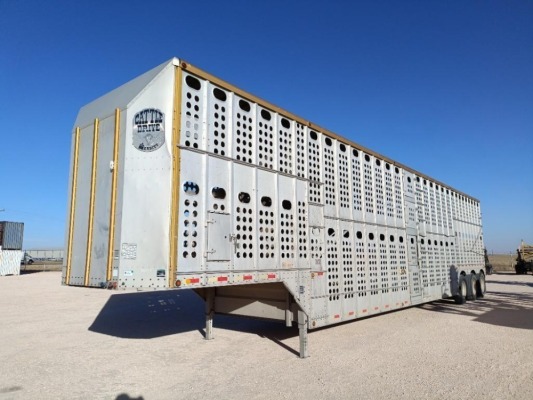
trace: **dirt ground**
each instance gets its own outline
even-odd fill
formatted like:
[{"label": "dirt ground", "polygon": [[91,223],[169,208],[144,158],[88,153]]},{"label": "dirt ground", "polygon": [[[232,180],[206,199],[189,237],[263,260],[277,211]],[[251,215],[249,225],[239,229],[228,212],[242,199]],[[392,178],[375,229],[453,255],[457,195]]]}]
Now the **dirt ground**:
[{"label": "dirt ground", "polygon": [[485,298],[462,306],[446,300],[310,332],[310,358],[302,360],[297,357],[298,341],[297,330],[277,323],[220,316],[215,317],[215,340],[203,341],[203,303],[190,291],[167,291],[131,293],[60,286],[60,272],[38,272],[0,278],[0,399],[266,399],[533,399],[533,275],[497,274],[488,277],[489,292]]}]

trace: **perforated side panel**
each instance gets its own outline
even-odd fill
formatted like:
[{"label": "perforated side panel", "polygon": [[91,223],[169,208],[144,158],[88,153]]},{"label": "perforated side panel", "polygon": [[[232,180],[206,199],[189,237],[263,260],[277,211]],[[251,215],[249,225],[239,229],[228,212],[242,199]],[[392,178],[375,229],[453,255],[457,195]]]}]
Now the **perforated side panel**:
[{"label": "perforated side panel", "polygon": [[309,201],[313,203],[323,204],[322,187],[321,183],[322,181],[322,168],[323,164],[321,148],[320,134],[310,130],[308,137],[308,162],[309,170],[308,168],[310,182],[309,183]]},{"label": "perforated side panel", "polygon": [[293,163],[294,159],[293,154],[293,135],[294,123],[283,117],[278,117],[279,144],[278,145],[279,152],[278,153],[278,167],[279,171],[289,174],[293,174],[294,170],[294,166]]},{"label": "perforated side panel", "polygon": [[274,133],[274,122],[272,114],[267,110],[259,108],[258,127],[257,131],[258,133],[258,144],[257,148],[258,158],[258,165],[266,168],[273,169],[276,161],[275,158],[275,147],[276,140]]},{"label": "perforated side panel", "polygon": [[371,223],[375,223],[375,205],[374,198],[375,200],[374,191],[374,175],[372,163],[372,158],[369,154],[364,154],[363,168],[364,190],[364,201],[365,221]]},{"label": "perforated side panel", "polygon": [[335,161],[335,147],[332,139],[322,136],[323,140],[324,162],[324,189],[325,205],[324,210],[325,216],[338,217],[337,208],[337,192],[336,183],[337,165]]},{"label": "perforated side panel", "polygon": [[364,205],[363,200],[363,187],[361,167],[360,152],[353,148],[351,157],[352,179],[352,186],[353,190],[352,194],[353,208],[353,216],[354,220],[359,221],[363,221],[363,209]]},{"label": "perforated side panel", "polygon": [[[317,274],[313,286],[313,306],[320,325],[389,310],[409,303],[410,295],[417,297],[423,287],[424,300],[437,298],[448,280],[449,268],[455,261],[473,268],[479,258],[475,253],[479,247],[479,205],[429,180],[420,177],[376,156],[368,154],[253,101],[184,72],[182,90],[181,181],[190,185],[180,187],[179,232],[179,271],[252,271],[307,268]],[[208,211],[214,221],[224,225],[228,214],[231,260],[216,262],[205,253],[205,225]],[[186,83],[190,75],[198,81]]]},{"label": "perforated side panel", "polygon": [[295,123],[296,129],[296,175],[303,178],[307,178],[307,159],[308,155],[307,146],[307,127],[304,126],[298,123]]}]

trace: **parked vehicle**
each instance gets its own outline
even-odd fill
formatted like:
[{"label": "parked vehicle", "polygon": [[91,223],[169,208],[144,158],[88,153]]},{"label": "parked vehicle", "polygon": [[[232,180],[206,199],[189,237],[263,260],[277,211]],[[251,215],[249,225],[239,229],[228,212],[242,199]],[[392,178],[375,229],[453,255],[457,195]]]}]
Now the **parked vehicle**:
[{"label": "parked vehicle", "polygon": [[159,288],[192,289],[206,301],[206,339],[212,339],[213,316],[217,313],[273,319],[300,326],[300,357],[307,357],[307,330],[447,298],[463,303],[483,296],[486,291],[480,201],[424,174],[340,136],[231,85],[187,63],[174,58],[80,109],[72,134],[69,215],[67,223],[63,281],[66,285],[117,288]]},{"label": "parked vehicle", "polygon": [[533,246],[525,244],[523,240],[520,246],[517,250],[517,255],[515,267],[516,274],[527,274],[527,272],[533,272]]},{"label": "parked vehicle", "polygon": [[493,274],[493,267],[489,260],[488,253],[487,255],[487,250],[485,247],[484,252],[485,266],[486,274],[489,275]]},{"label": "parked vehicle", "polygon": [[21,264],[26,265],[31,265],[34,263],[34,259],[26,252],[24,252],[24,253],[21,260]]}]

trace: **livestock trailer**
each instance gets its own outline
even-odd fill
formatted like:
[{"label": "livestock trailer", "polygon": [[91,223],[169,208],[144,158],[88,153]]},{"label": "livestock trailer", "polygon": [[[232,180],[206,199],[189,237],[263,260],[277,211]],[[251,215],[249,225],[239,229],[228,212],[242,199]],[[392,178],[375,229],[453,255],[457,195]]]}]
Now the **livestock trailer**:
[{"label": "livestock trailer", "polygon": [[449,186],[275,106],[175,57],[80,109],[72,133],[70,187],[63,279],[65,285],[127,289],[192,289],[206,301],[206,339],[212,338],[213,315],[217,313],[272,319],[300,326],[300,357],[307,357],[307,330],[450,297],[461,303],[485,294],[485,278],[480,201]]}]

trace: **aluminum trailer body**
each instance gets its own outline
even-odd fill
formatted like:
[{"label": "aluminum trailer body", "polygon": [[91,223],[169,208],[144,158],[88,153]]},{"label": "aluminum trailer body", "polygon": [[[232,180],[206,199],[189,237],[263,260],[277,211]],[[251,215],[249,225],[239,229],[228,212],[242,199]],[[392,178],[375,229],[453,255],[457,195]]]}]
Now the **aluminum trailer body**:
[{"label": "aluminum trailer body", "polygon": [[485,288],[484,249],[479,201],[427,176],[331,132],[241,90],[185,62],[174,58],[80,109],[73,132],[67,226],[63,278],[66,285],[142,289],[193,289],[206,300],[207,339],[212,337],[212,316],[217,313],[251,316],[300,324],[300,356],[307,356],[307,330],[453,296],[460,302],[483,295]]}]

